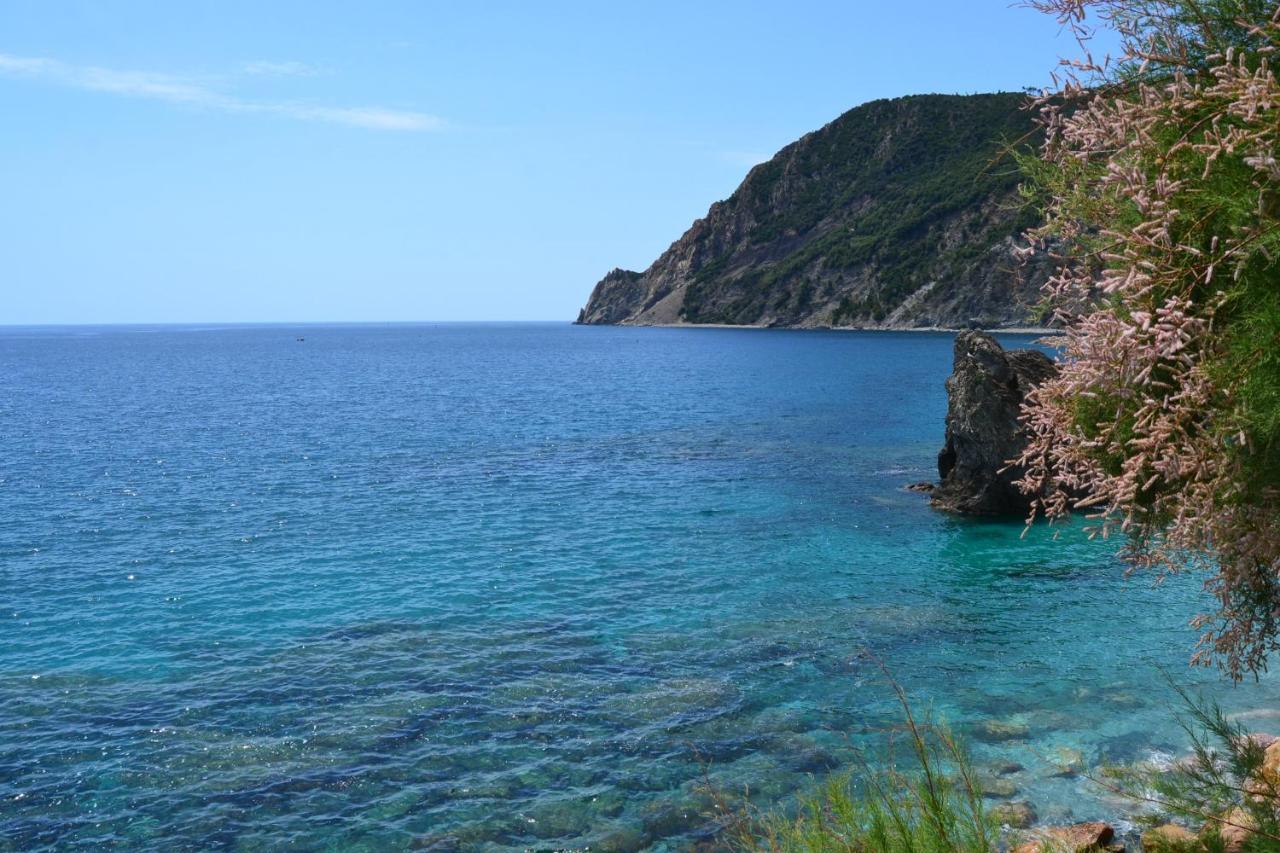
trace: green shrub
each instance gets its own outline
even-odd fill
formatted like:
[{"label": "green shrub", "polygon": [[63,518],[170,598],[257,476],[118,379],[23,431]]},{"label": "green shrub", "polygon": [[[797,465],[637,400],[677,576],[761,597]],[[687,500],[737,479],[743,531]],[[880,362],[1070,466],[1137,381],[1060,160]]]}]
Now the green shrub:
[{"label": "green shrub", "polygon": [[893,685],[903,709],[907,760],[902,763],[891,761],[886,769],[870,769],[857,777],[842,775],[831,778],[816,792],[802,799],[795,815],[757,814],[746,808],[733,811],[720,802],[729,826],[726,834],[731,845],[738,850],[795,851],[873,851],[887,853],[988,853],[995,848],[999,832],[992,817],[984,810],[981,791],[964,746],[944,724],[916,721],[902,688]]},{"label": "green shrub", "polygon": [[[1175,821],[1204,827],[1197,842],[1161,845],[1160,849],[1169,851],[1190,850],[1210,853],[1230,849],[1243,853],[1277,853],[1280,849],[1280,768],[1267,768],[1264,741],[1249,732],[1243,724],[1228,719],[1216,702],[1191,696],[1175,685],[1188,710],[1180,720],[1192,743],[1192,755],[1167,767],[1148,765],[1106,768],[1098,783],[1150,809],[1141,819],[1152,826]],[[1248,828],[1248,835],[1242,846],[1230,848],[1223,836],[1236,828]]]}]

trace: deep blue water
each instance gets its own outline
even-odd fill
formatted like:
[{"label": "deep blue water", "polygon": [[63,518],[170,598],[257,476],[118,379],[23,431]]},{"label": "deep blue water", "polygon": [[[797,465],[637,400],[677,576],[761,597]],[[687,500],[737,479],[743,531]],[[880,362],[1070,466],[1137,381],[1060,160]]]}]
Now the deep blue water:
[{"label": "deep blue water", "polygon": [[1111,548],[1067,529],[1060,542],[1015,524],[968,523],[936,514],[903,484],[931,477],[942,430],[950,335],[592,328],[533,324],[296,327],[0,329],[0,850],[115,844],[143,848],[445,849],[681,846],[705,831],[698,751],[714,784],[774,801],[845,765],[898,721],[892,695],[866,651],[884,660],[919,704],[963,730],[988,716],[1027,724],[1028,738],[973,746],[979,763],[1008,756],[1028,769],[1011,777],[1047,820],[1115,816],[1121,810],[1084,780],[1049,776],[1055,750],[1075,747],[1091,762],[1135,760],[1183,748],[1159,666],[1265,722],[1279,690],[1273,680],[1228,689],[1215,674],[1186,670],[1194,635],[1185,623],[1204,602],[1196,578],[1125,580]]}]

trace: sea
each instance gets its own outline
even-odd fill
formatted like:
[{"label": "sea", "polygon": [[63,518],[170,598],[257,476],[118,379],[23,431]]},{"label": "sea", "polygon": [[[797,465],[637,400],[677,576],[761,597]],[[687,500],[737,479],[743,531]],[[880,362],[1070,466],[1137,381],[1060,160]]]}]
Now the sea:
[{"label": "sea", "polygon": [[[1135,808],[1090,778],[1099,765],[1174,760],[1187,748],[1178,689],[1207,696],[1260,730],[1280,731],[1280,682],[1268,677],[1234,686],[1213,670],[1188,666],[1197,636],[1188,621],[1213,605],[1199,576],[1127,576],[1114,540],[1090,540],[1078,522],[1053,528],[943,516],[905,485],[936,477],[953,343],[948,333],[582,327],[556,323],[0,328],[0,851],[100,848],[163,850],[686,850],[716,842],[715,800],[784,811],[832,774],[865,774],[904,722],[890,679],[902,686],[917,716],[946,724],[967,740],[976,767],[1022,765],[1002,778],[1048,822],[1129,818]],[[1006,346],[1034,346],[1032,337],[1003,336]]]}]

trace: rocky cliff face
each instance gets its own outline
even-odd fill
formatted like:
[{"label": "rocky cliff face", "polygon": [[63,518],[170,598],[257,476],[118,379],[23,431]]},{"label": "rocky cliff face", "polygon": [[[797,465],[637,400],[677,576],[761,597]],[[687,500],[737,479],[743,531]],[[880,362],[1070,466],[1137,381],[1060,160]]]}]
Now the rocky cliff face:
[{"label": "rocky cliff face", "polygon": [[596,285],[577,322],[607,324],[727,323],[770,326],[903,328],[1019,325],[1040,320],[1031,312],[1047,270],[1020,268],[1012,254],[1017,235],[1032,222],[1017,198],[1017,167],[1002,153],[1008,143],[1031,144],[1035,129],[1019,93],[966,96],[924,95],[867,103],[783,149],[768,162],[754,167],[732,197],[716,204],[644,272],[614,270]]},{"label": "rocky cliff face", "polygon": [[1028,390],[1056,374],[1057,369],[1052,360],[1039,350],[1015,350],[1006,352],[994,338],[982,332],[961,332],[955,339],[953,373],[946,381],[948,405],[944,446],[937,459],[941,482],[932,492],[931,504],[938,509],[964,514],[995,516],[1027,516],[1032,498],[1022,493],[1013,483],[1022,476],[1021,468],[1007,468],[1008,461],[1021,455],[1028,439],[1019,422],[1020,406]]}]

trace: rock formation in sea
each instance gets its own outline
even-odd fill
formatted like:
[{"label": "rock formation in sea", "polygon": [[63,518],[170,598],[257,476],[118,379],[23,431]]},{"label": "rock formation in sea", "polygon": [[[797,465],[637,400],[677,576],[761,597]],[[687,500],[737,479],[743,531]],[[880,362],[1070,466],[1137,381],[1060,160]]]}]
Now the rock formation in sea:
[{"label": "rock formation in sea", "polygon": [[939,485],[932,491],[931,504],[938,509],[968,515],[999,516],[1026,516],[1032,499],[1015,486],[1023,471],[1007,464],[1024,450],[1027,436],[1019,420],[1020,407],[1027,390],[1057,374],[1053,361],[1041,351],[1028,349],[1005,351],[995,339],[984,332],[968,331],[957,334],[954,346],[953,372],[945,381],[948,397],[944,448],[938,454]]},{"label": "rock formation in sea", "polygon": [[1046,265],[1021,266],[1012,253],[1020,234],[1035,218],[1018,197],[1018,167],[1007,154],[1009,146],[1034,144],[1037,131],[1020,92],[964,96],[922,95],[866,103],[782,149],[772,159],[753,168],[730,198],[717,203],[644,272],[614,269],[596,285],[577,321],[584,324],[739,324],[760,326],[898,328],[935,326],[965,328],[1037,324],[1038,290],[1050,271]]}]

